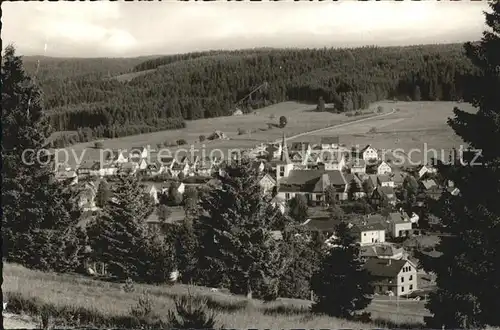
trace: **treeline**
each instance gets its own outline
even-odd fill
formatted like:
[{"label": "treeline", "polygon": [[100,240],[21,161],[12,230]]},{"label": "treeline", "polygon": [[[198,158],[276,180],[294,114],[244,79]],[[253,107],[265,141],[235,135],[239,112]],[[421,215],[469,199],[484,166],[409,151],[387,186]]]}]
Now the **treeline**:
[{"label": "treeline", "polygon": [[[80,128],[116,125],[149,125],[152,120],[172,118],[183,118],[188,120],[214,117],[231,114],[237,101],[265,81],[269,85],[240,106],[245,110],[288,100],[316,102],[321,95],[327,103],[334,103],[338,111],[348,111],[367,107],[372,102],[387,98],[407,100],[458,100],[462,98],[462,76],[471,71],[471,65],[464,55],[460,44],[422,46],[381,48],[367,47],[352,49],[269,49],[194,53],[163,57],[146,61],[130,68],[128,71],[157,69],[124,83],[111,79],[103,79],[104,65],[98,64],[101,78],[86,74],[58,79],[51,78],[49,73],[40,77],[45,97],[45,107],[51,110],[52,125],[59,131],[76,130]],[[124,68],[131,64],[131,60],[115,59],[115,61],[129,61],[127,65],[114,65],[115,68]],[[156,130],[165,129],[163,125],[157,125]]]}]

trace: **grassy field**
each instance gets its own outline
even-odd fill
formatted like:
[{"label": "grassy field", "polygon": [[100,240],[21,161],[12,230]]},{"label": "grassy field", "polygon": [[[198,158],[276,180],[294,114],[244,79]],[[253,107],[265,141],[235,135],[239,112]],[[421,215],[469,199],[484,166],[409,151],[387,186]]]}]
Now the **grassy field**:
[{"label": "grassy field", "polygon": [[311,315],[308,311],[310,301],[290,299],[280,299],[269,304],[254,299],[250,305],[245,298],[218,292],[211,292],[208,288],[180,285],[166,286],[134,285],[135,292],[125,292],[121,284],[98,281],[81,276],[68,274],[62,275],[33,271],[17,265],[4,264],[3,291],[9,302],[8,312],[35,316],[41,307],[51,307],[60,323],[67,326],[118,326],[129,316],[131,308],[137,304],[138,298],[146,289],[153,303],[153,313],[158,318],[165,319],[168,311],[174,308],[173,298],[189,294],[206,297],[208,301],[207,306],[217,313],[218,324],[227,328],[343,328],[392,327],[414,328],[420,327],[424,315],[428,315],[422,302],[401,300],[398,304],[395,300],[377,299],[366,310],[372,312],[373,323],[364,324],[323,316]]},{"label": "grassy field", "polygon": [[[365,111],[365,115],[349,117],[344,114],[337,114],[326,112],[314,112],[315,106],[293,102],[284,102],[260,109],[253,114],[238,116],[230,116],[188,121],[186,128],[131,136],[121,138],[104,140],[104,148],[125,149],[146,145],[156,148],[157,144],[169,141],[174,143],[179,139],[185,139],[188,144],[188,150],[191,145],[198,149],[202,148],[208,152],[214,149],[222,150],[225,156],[228,149],[237,148],[249,148],[261,143],[273,141],[279,139],[283,133],[289,136],[308,131],[372,116],[373,112]],[[84,159],[99,159],[99,150],[93,149],[94,142],[72,145],[68,150],[73,150],[77,156],[81,155],[85,149]],[[210,136],[216,129],[225,133],[231,139],[225,140],[199,142],[199,135]],[[283,115],[287,117],[288,123],[284,129],[276,128],[268,129],[268,123],[278,124],[278,118]],[[246,130],[248,134],[238,135],[238,129]],[[178,148],[169,148],[173,153]]]}]

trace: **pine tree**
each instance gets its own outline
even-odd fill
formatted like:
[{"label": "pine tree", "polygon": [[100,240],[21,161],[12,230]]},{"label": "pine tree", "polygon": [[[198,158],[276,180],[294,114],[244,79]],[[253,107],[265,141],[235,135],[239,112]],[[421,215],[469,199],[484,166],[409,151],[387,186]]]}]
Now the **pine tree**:
[{"label": "pine tree", "polygon": [[349,184],[348,191],[348,198],[351,202],[352,201],[356,199],[356,194],[361,190],[358,185],[357,181],[353,178]]},{"label": "pine tree", "polygon": [[307,200],[305,196],[299,194],[290,200],[290,205],[289,209],[290,215],[297,223],[302,223],[307,220],[308,216],[308,209]]},{"label": "pine tree", "polygon": [[109,185],[107,181],[103,180],[99,183],[99,185],[96,196],[96,205],[101,208],[102,208],[106,205],[109,200],[111,196],[111,193]]},{"label": "pine tree", "polygon": [[172,239],[175,243],[175,248],[176,262],[180,276],[181,281],[187,284],[191,283],[196,279],[198,259],[197,252],[198,244],[193,226],[192,220],[186,217],[179,225],[179,226],[175,232],[176,237]]},{"label": "pine tree", "polygon": [[491,1],[490,5],[492,12],[486,14],[486,23],[493,30],[484,33],[481,41],[477,43],[465,43],[466,55],[476,67],[476,73],[466,79],[464,101],[471,103],[479,108],[477,113],[464,112],[458,109],[454,110],[455,117],[449,120],[449,124],[462,139],[474,148],[482,150],[482,166],[454,164],[451,171],[441,164],[440,172],[445,172],[460,190],[459,197],[446,193],[442,199],[439,216],[453,236],[442,239],[437,249],[443,253],[439,258],[423,258],[423,263],[425,268],[436,273],[438,290],[431,295],[427,306],[433,315],[428,321],[428,325],[435,327],[443,325],[452,328],[480,328],[486,325],[495,326],[500,325],[500,315],[497,311],[500,304],[500,257],[499,251],[500,223],[500,148],[498,142],[500,138],[500,96],[498,92],[500,88],[500,1]]},{"label": "pine tree", "polygon": [[137,282],[159,282],[166,281],[170,272],[173,268],[173,252],[161,237],[149,231],[145,220],[153,210],[153,206],[149,196],[144,195],[138,179],[132,176],[121,176],[113,187],[112,198],[106,205],[92,226],[88,229],[88,233],[91,246],[97,258],[101,261],[106,263],[109,271],[120,280],[130,278]]},{"label": "pine tree", "polygon": [[267,291],[261,294],[277,291],[277,280],[282,269],[278,244],[271,235],[271,231],[278,218],[277,213],[265,196],[261,195],[261,189],[258,183],[260,176],[252,167],[250,161],[243,159],[240,164],[232,163],[226,164],[216,176],[220,182],[219,186],[207,193],[200,202],[202,210],[200,217],[195,221],[195,231],[198,237],[199,247],[199,271],[205,276],[204,280],[214,286],[229,284],[232,292],[245,294],[251,299],[255,288],[264,286]]},{"label": "pine tree", "polygon": [[[63,238],[67,228],[78,221],[79,213],[73,204],[74,191],[64,187],[53,179],[53,160],[43,151],[51,131],[47,116],[42,107],[41,91],[24,71],[21,57],[15,55],[15,49],[11,46],[7,46],[2,62],[2,178],[2,228],[4,256],[10,261],[17,262],[33,268],[52,269],[55,262],[44,261],[39,264],[31,257],[32,251],[42,252],[34,247],[43,246],[46,252],[52,248],[51,244],[60,245],[53,238]],[[53,254],[49,257],[56,261],[65,255]]]},{"label": "pine tree", "polygon": [[311,310],[316,313],[323,313],[331,316],[345,318],[351,318],[355,316],[356,312],[362,310],[368,306],[371,301],[371,296],[373,293],[373,288],[371,284],[371,277],[367,271],[363,268],[363,264],[359,257],[359,248],[355,242],[354,236],[350,235],[348,225],[343,222],[337,226],[335,234],[337,238],[334,242],[334,247],[325,253],[320,265],[319,270],[313,275],[311,286],[316,298]]}]

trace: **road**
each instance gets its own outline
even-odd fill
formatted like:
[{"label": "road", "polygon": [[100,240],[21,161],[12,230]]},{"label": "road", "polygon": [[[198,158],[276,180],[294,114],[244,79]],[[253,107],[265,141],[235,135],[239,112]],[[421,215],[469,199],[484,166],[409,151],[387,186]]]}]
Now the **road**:
[{"label": "road", "polygon": [[[323,128],[313,130],[301,133],[288,137],[285,138],[286,142],[287,141],[298,138],[299,137],[305,136],[316,133],[333,129],[347,126],[355,124],[362,122],[371,120],[391,115],[395,113],[396,111],[394,108],[391,112],[365,118],[360,119],[344,123],[334,125]],[[273,143],[279,143],[283,139],[278,139]]]}]

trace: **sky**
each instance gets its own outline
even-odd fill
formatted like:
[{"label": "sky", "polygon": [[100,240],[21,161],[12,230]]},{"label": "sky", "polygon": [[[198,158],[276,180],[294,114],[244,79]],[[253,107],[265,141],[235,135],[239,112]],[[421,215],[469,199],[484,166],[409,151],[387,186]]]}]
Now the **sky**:
[{"label": "sky", "polygon": [[261,47],[351,47],[369,45],[381,46],[463,42],[480,39],[482,32],[485,28],[483,11],[488,9],[486,1],[376,1],[362,2],[347,0],[335,2],[294,2],[285,0],[278,2],[174,2],[170,1],[134,2],[110,2],[106,1],[86,2],[2,2],[2,30],[1,35],[4,45],[14,43],[19,54],[67,57],[126,57],[181,53],[214,49],[235,49]]}]

